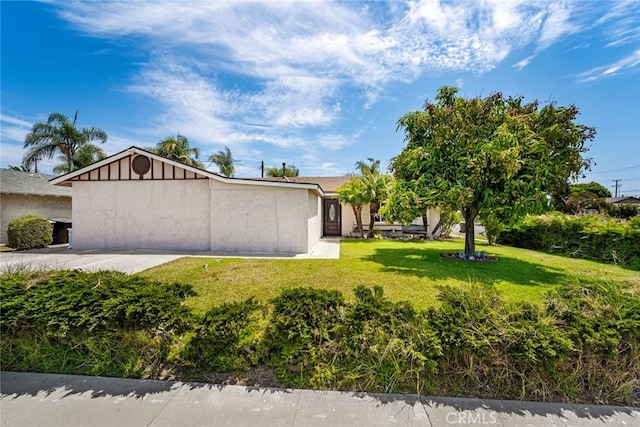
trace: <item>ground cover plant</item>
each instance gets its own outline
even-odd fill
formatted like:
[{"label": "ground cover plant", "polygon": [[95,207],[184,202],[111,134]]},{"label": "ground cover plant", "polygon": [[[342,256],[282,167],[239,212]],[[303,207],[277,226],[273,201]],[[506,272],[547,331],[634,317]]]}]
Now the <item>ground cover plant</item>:
[{"label": "ground cover plant", "polygon": [[193,328],[191,310],[179,303],[188,295],[194,294],[190,286],[176,283],[167,284],[114,272],[85,273],[78,271],[41,271],[26,273],[6,274],[1,276],[0,329],[2,336],[0,350],[3,369],[130,377],[157,374],[163,367],[164,359],[175,336]]},{"label": "ground cover plant", "polygon": [[[462,247],[462,242],[426,242],[344,241],[342,259],[319,262],[334,281],[352,267],[360,280],[351,275],[335,286],[322,281],[301,261],[277,260],[221,260],[197,258],[171,263],[171,270],[182,272],[183,285],[172,280],[163,266],[134,277],[110,272],[91,273],[70,271],[10,273],[0,276],[1,369],[150,378],[209,379],[224,371],[264,386],[261,378],[247,378],[256,373],[271,373],[277,386],[393,393],[397,392],[556,401],[633,404],[640,387],[640,279],[636,273],[618,267],[511,248],[495,248],[500,262],[484,264],[458,262],[438,256],[444,248]],[[231,276],[246,276],[254,273],[246,288],[241,280],[230,282]],[[266,296],[261,281],[273,288]],[[226,288],[233,288],[233,298],[223,294]],[[204,283],[201,274],[216,277]],[[210,287],[215,295],[198,293]],[[535,289],[520,295],[516,290]],[[485,270],[502,264],[503,269]]]}]

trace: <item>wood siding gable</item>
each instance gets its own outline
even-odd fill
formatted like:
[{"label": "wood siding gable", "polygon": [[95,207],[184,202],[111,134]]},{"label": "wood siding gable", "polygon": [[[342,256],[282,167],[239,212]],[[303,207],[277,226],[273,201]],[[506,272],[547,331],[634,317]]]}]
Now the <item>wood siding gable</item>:
[{"label": "wood siding gable", "polygon": [[162,161],[149,157],[150,165],[149,170],[142,175],[138,175],[132,168],[132,162],[135,157],[142,154],[132,154],[125,157],[115,160],[100,167],[74,177],[69,179],[70,182],[81,181],[119,181],[142,180],[183,180],[208,179],[208,177]]}]

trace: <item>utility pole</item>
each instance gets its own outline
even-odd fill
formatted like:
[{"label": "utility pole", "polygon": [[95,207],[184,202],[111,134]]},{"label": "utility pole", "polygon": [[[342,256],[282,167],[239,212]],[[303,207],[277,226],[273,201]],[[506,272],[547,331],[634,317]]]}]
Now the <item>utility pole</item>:
[{"label": "utility pole", "polygon": [[264,172],[265,170],[264,161],[261,161],[261,177],[264,178]]},{"label": "utility pole", "polygon": [[614,182],[615,193],[614,197],[618,197],[618,190],[620,186],[621,188],[621,184],[618,183],[622,180],[620,179],[616,179],[611,181]]}]

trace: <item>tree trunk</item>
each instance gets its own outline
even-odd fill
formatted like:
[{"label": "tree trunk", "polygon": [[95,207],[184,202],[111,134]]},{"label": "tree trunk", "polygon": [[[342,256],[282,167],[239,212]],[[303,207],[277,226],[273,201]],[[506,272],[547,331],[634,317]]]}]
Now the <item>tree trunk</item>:
[{"label": "tree trunk", "polygon": [[361,212],[362,214],[362,206],[360,205],[351,205],[353,210],[356,221],[356,226],[358,229],[360,233],[360,237],[363,238],[364,236],[363,226]]},{"label": "tree trunk", "polygon": [[379,207],[379,203],[376,201],[371,201],[369,206],[370,206],[369,212],[370,216],[370,219],[368,231],[368,237],[373,237],[373,232],[375,220],[375,217],[378,211]]},{"label": "tree trunk", "polygon": [[478,208],[464,208],[462,211],[465,222],[465,256],[468,258],[475,255],[475,240],[474,221],[476,217],[478,212]]}]

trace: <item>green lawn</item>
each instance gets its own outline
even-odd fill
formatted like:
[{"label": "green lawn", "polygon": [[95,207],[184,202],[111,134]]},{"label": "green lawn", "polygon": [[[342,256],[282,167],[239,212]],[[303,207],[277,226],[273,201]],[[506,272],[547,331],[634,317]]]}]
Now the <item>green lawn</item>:
[{"label": "green lawn", "polygon": [[620,267],[515,248],[477,245],[477,250],[484,250],[499,257],[499,262],[478,263],[464,262],[443,258],[440,254],[444,252],[456,252],[463,249],[464,241],[345,240],[341,244],[340,260],[235,259],[225,258],[183,258],[146,271],[139,274],[163,281],[176,281],[192,284],[198,295],[187,301],[199,314],[224,302],[242,300],[252,295],[263,302],[278,295],[281,289],[302,286],[339,290],[350,300],[353,287],[360,284],[383,286],[386,296],[394,301],[409,300],[417,307],[427,307],[434,304],[437,293],[436,285],[461,285],[475,283],[494,288],[502,292],[507,299],[516,300],[540,301],[546,291],[561,283],[600,282],[604,280],[628,283],[640,287],[640,273]]}]

